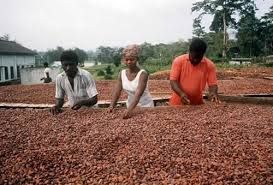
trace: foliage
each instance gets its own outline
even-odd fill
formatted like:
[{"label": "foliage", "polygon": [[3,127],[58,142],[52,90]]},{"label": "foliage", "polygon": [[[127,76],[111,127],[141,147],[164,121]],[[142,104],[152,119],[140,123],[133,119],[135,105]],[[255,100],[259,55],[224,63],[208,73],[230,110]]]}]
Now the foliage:
[{"label": "foliage", "polygon": [[192,8],[192,12],[198,12],[202,11],[200,15],[198,16],[201,16],[205,14],[210,14],[214,15],[213,20],[210,26],[211,30],[216,32],[223,31],[223,18],[225,18],[227,26],[230,27],[236,28],[236,21],[234,16],[236,12],[242,15],[256,8],[256,6],[254,0],[232,0],[234,1],[228,0],[202,0],[204,1],[194,3]]},{"label": "foliage", "polygon": [[97,72],[97,76],[104,76],[105,74],[106,73],[102,70],[100,70]]},{"label": "foliage", "polygon": [[[55,61],[59,61],[61,55],[64,50],[64,48],[59,46],[55,49],[52,49],[47,51],[43,56],[44,61],[48,62],[49,63],[53,63]],[[80,64],[84,64],[84,61],[88,59],[88,55],[87,54],[84,50],[77,48],[73,48],[75,49],[71,49],[78,55],[79,61]]]},{"label": "foliage", "polygon": [[113,62],[116,67],[117,67],[121,64],[122,52],[123,48],[119,48],[115,50],[113,54]]},{"label": "foliage", "polygon": [[140,64],[144,63],[147,59],[151,57],[151,58],[154,57],[155,54],[154,51],[152,44],[146,42],[144,43],[140,46],[140,51],[139,60]]},{"label": "foliage", "polygon": [[84,61],[88,59],[88,56],[86,52],[85,51],[78,48],[74,48],[73,51],[78,55],[79,61],[80,64],[84,64]]},{"label": "foliage", "polygon": [[250,11],[251,11],[256,8],[256,6],[254,0],[232,0],[234,1],[228,0],[205,0],[198,2],[194,3],[192,8],[192,12],[201,12],[199,15],[199,19],[205,14],[212,14],[213,16],[213,20],[210,26],[210,30],[216,32],[216,33],[221,32],[223,32],[223,42],[222,50],[223,48],[222,54],[225,59],[226,55],[228,48],[228,44],[227,39],[228,41],[227,29],[228,27],[232,28],[236,28],[237,24],[236,20],[234,17],[235,14],[238,13],[241,15],[244,15]]},{"label": "foliage", "polygon": [[51,63],[53,63],[55,61],[59,61],[60,59],[60,57],[62,53],[64,50],[64,48],[59,46],[55,49],[52,49],[47,51],[44,55],[43,58],[44,58],[46,62]]},{"label": "foliage", "polygon": [[199,15],[198,17],[194,19],[193,24],[193,35],[199,37],[199,38],[203,38],[203,37],[205,33],[204,28],[205,30],[205,27],[201,25],[201,19],[202,19]]},{"label": "foliage", "polygon": [[214,32],[208,32],[210,33],[205,33],[204,38],[203,36],[204,41],[208,44],[208,48],[206,54],[208,57],[217,58],[222,58],[222,54],[223,46],[222,41],[223,33],[221,32],[216,33]]},{"label": "foliage", "polygon": [[105,74],[104,77],[105,80],[109,80],[113,79],[112,75],[109,74]]},{"label": "foliage", "polygon": [[262,40],[263,44],[263,51],[265,55],[272,55],[273,53],[273,6],[271,6],[270,9],[270,11],[263,16],[262,17],[261,19],[259,31],[260,35],[260,39]]},{"label": "foliage", "polygon": [[96,60],[102,63],[113,63],[117,66],[121,65],[120,64],[121,58],[121,53],[123,49],[124,48],[120,48],[114,47],[115,48],[100,46],[96,51]]},{"label": "foliage", "polygon": [[112,69],[110,65],[108,65],[105,70],[106,72],[106,74],[110,75],[114,74],[113,73]]},{"label": "foliage", "polygon": [[240,50],[241,56],[247,57],[258,56],[261,52],[261,47],[262,43],[260,41],[258,33],[259,29],[259,21],[255,16],[255,12],[253,9],[253,11],[241,17],[241,18],[238,24],[238,34],[237,32],[238,43]]},{"label": "foliage", "polygon": [[[162,43],[153,45],[149,43],[144,43],[140,45],[140,63],[141,67],[145,69],[150,73],[155,72],[159,70],[169,69],[172,62],[175,57],[182,54],[186,53],[188,51],[189,43],[180,39],[179,41],[167,44]],[[88,52],[90,58],[90,54],[93,56],[97,56],[97,60],[98,60],[104,64],[108,63],[109,64],[115,64],[113,65],[109,65],[105,68],[99,67],[93,66],[92,70],[96,69],[95,73],[100,70],[99,68],[106,71],[106,74],[112,75],[115,80],[120,69],[124,68],[124,65],[121,65],[120,60],[121,62],[121,55],[123,48],[116,48],[106,47],[100,46],[94,53]],[[116,65],[116,61],[120,62]]]}]

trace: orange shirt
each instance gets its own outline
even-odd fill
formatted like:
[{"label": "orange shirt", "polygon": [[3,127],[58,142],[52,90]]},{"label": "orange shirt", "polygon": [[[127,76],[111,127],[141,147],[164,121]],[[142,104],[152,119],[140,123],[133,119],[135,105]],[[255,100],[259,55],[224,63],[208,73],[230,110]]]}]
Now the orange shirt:
[{"label": "orange shirt", "polygon": [[[202,62],[197,65],[196,66],[192,65],[189,59],[189,54],[185,54],[175,58],[172,64],[172,66],[170,76],[170,80],[175,80],[179,82],[181,89],[185,92],[191,103],[192,104],[201,104],[203,103],[203,99],[202,94],[206,86],[207,83],[209,85],[207,86],[217,85],[216,70],[215,66],[212,61],[205,57],[203,57]],[[170,104],[173,105],[180,105],[182,104],[180,96],[174,92],[173,92],[170,100]]]}]

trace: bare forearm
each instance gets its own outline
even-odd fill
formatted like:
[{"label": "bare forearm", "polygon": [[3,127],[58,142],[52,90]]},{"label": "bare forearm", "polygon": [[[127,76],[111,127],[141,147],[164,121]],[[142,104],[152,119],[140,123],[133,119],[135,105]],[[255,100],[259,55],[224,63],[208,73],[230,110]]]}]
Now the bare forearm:
[{"label": "bare forearm", "polygon": [[185,93],[180,86],[177,81],[173,80],[170,81],[170,82],[172,90],[177,93],[180,97],[183,95],[185,95]]},{"label": "bare forearm", "polygon": [[80,104],[84,106],[92,106],[96,104],[97,102],[97,95],[89,99],[85,100],[81,100]]},{"label": "bare forearm", "polygon": [[62,107],[64,103],[64,99],[62,99],[56,98],[55,102],[55,106],[58,108],[62,108]]},{"label": "bare forearm", "polygon": [[212,85],[214,86],[209,86],[209,94],[218,95],[218,86],[216,85]]},{"label": "bare forearm", "polygon": [[116,90],[113,94],[112,96],[112,100],[110,106],[111,107],[113,107],[114,108],[120,96],[121,92],[120,90]]},{"label": "bare forearm", "polygon": [[139,101],[141,96],[140,93],[136,93],[131,104],[130,104],[128,108],[128,112],[132,111],[137,105]]}]

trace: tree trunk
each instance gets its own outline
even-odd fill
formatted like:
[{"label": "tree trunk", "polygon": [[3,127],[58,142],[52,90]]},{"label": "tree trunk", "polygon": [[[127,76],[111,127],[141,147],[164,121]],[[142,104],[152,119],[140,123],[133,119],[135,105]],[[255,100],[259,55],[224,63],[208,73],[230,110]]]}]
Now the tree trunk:
[{"label": "tree trunk", "polygon": [[226,19],[225,12],[224,10],[223,17],[223,21],[224,29],[223,44],[223,49],[222,53],[223,59],[224,61],[226,59],[227,45],[227,30]]}]

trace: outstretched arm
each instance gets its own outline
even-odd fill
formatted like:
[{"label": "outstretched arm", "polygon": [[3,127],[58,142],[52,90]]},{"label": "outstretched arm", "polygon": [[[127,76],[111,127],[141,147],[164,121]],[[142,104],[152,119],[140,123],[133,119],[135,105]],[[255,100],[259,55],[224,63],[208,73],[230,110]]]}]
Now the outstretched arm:
[{"label": "outstretched arm", "polygon": [[217,85],[216,85],[209,86],[209,90],[208,88],[209,94],[209,99],[213,102],[220,103],[220,100],[218,94],[218,86]]},{"label": "outstretched arm", "polygon": [[121,73],[119,73],[118,81],[116,85],[115,86],[112,96],[112,100],[110,105],[109,108],[109,112],[113,112],[112,111],[114,108],[120,96],[122,90],[122,86]]},{"label": "outstretched arm", "polygon": [[90,106],[88,107],[95,105],[97,102],[97,95],[96,95],[91,98],[84,100],[79,101],[74,105],[72,107],[73,110],[77,110],[81,108],[83,106]]},{"label": "outstretched arm", "polygon": [[55,106],[53,106],[50,110],[50,112],[54,115],[55,115],[61,112],[61,109],[64,103],[64,99],[60,98],[56,98],[55,102]]},{"label": "outstretched arm", "polygon": [[56,98],[55,101],[55,106],[53,106],[50,110],[50,111],[53,115],[57,114],[61,112],[61,109],[64,103],[64,100],[65,92],[61,85],[61,78],[57,77],[56,80],[56,84],[55,89],[56,87],[55,98]]},{"label": "outstretched arm", "polygon": [[131,115],[132,110],[136,107],[145,89],[147,85],[148,78],[148,74],[146,72],[142,72],[139,79],[139,83],[133,98],[132,102],[129,106],[123,118],[125,119],[130,117]]},{"label": "outstretched arm", "polygon": [[190,101],[185,93],[180,86],[177,80],[170,80],[171,87],[174,92],[180,96],[182,103],[188,105],[186,104],[190,104]]},{"label": "outstretched arm", "polygon": [[208,76],[207,83],[209,87],[208,89],[209,93],[209,99],[213,102],[220,103],[219,97],[218,94],[218,89],[217,82],[216,69],[215,65],[212,63],[210,63],[208,70]]}]

